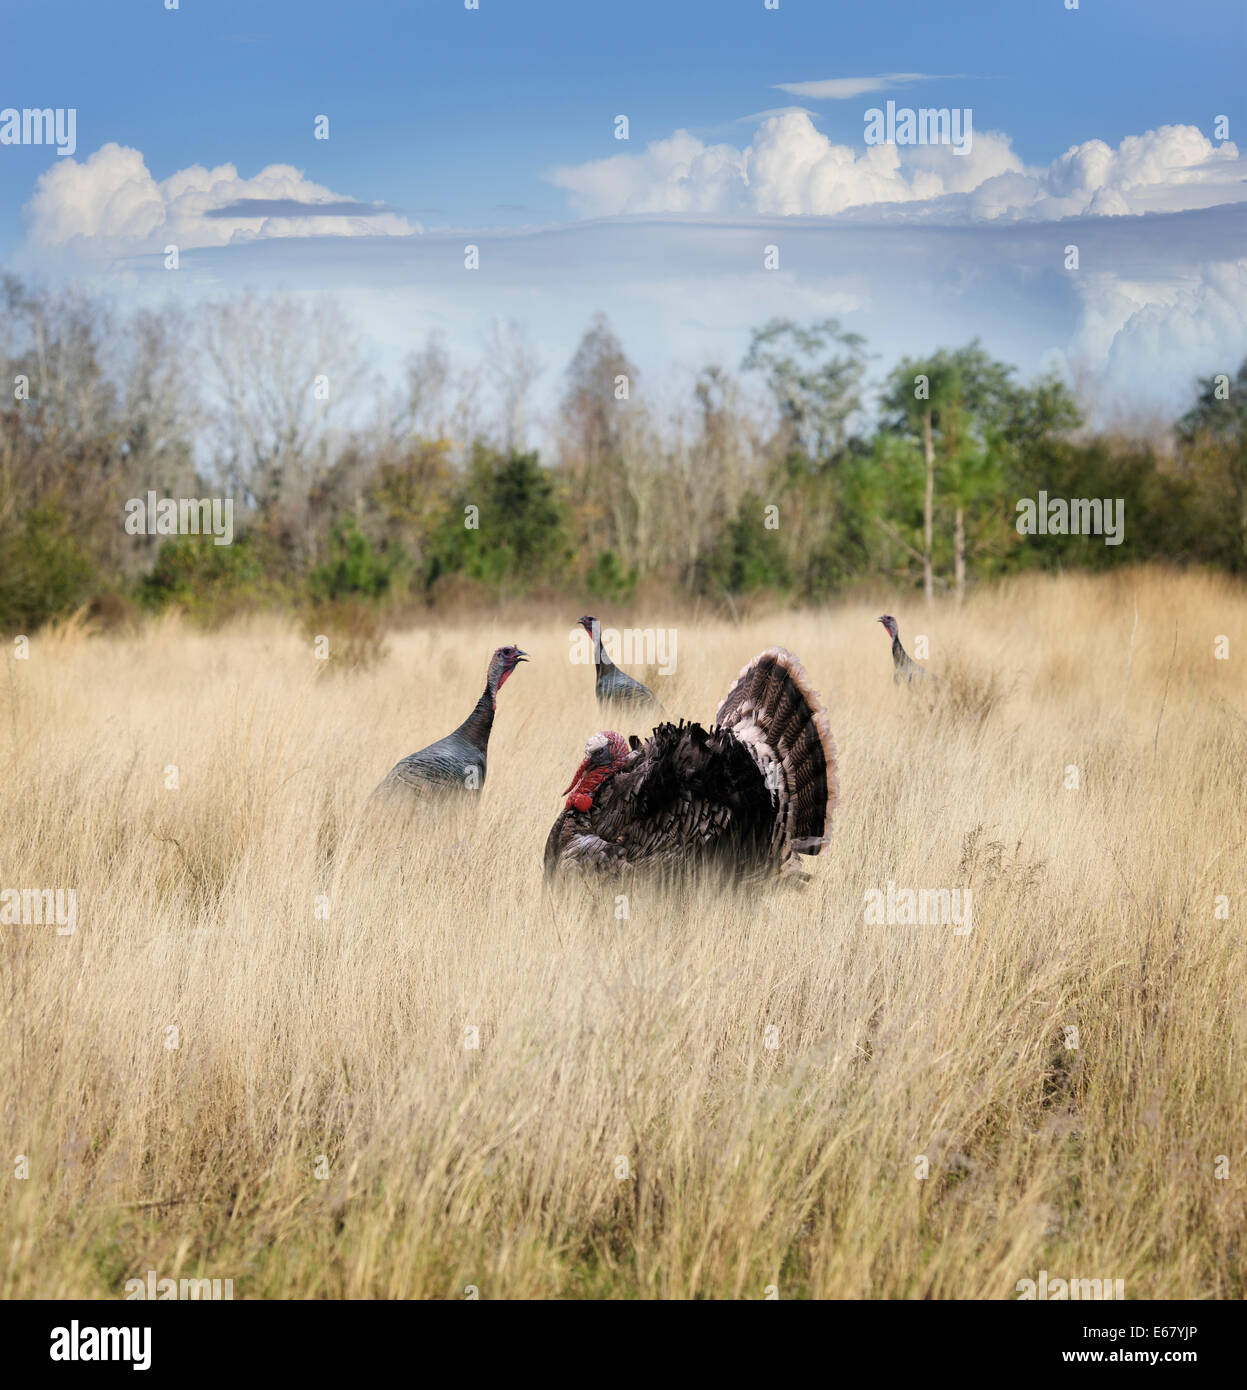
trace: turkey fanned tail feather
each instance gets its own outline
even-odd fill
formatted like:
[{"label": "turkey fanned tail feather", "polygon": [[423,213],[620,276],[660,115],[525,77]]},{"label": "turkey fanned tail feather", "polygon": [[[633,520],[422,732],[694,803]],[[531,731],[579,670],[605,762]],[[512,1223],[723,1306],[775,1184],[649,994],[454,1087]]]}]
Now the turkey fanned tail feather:
[{"label": "turkey fanned tail feather", "polygon": [[826,716],[801,664],[789,652],[776,647],[761,654],[743,670],[719,708],[715,725],[709,731],[697,723],[660,724],[648,741],[635,746],[581,810],[569,802],[550,832],[544,856],[548,872],[569,864],[609,871],[647,866],[661,868],[712,863],[734,874],[795,871],[796,854],[818,855],[828,842],[837,794],[835,754]]}]

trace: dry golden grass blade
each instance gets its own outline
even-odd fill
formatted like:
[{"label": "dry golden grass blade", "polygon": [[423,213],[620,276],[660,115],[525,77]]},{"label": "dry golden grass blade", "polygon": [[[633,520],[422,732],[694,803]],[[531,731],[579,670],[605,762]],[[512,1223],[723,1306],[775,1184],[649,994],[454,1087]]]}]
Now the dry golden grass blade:
[{"label": "dry golden grass blade", "polygon": [[[1243,690],[1247,596],[1222,580],[1134,573],[1017,581],[948,609],[900,611],[907,642],[930,636],[929,666],[951,690],[931,702],[896,687],[876,605],[679,624],[679,671],[660,685],[667,710],[706,721],[746,659],[778,641],[798,654],[825,698],[839,752],[842,798],[830,851],[808,863],[814,880],[739,896],[542,885],[541,848],[587,734],[602,726],[589,669],[569,664],[568,622],[545,613],[389,635],[388,654],[319,680],[309,638],[293,625],[257,619],[208,634],[173,621],[90,637],[74,622],[37,638],[0,680],[5,813],[0,820],[0,888],[75,890],[75,931],[25,923],[0,926],[0,1125],[10,1177],[0,1186],[0,1296],[119,1296],[128,1277],[230,1277],[236,1297],[636,1296],[1013,1297],[1017,1280],[1052,1274],[1124,1279],[1128,1297],[1242,1297],[1247,1133]],[[395,760],[448,731],[473,706],[490,650],[512,640],[533,654],[501,693],[480,804],[379,827],[364,806]],[[866,894],[887,886],[973,890],[973,929],[868,922]],[[1230,636],[1231,661],[1213,659],[1215,635]]]}]

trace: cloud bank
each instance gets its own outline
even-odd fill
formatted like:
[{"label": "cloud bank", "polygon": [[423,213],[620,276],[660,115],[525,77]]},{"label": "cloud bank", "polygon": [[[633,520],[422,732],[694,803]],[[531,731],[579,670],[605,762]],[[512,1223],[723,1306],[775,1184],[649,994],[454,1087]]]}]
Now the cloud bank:
[{"label": "cloud bank", "polygon": [[[799,109],[762,119],[748,145],[709,144],[684,130],[630,154],[553,171],[585,220],[544,228],[425,231],[384,205],[357,203],[280,164],[243,179],[232,165],[187,168],[158,183],[138,150],[108,144],[85,160],[60,159],[42,175],[27,206],[27,252],[50,250],[78,270],[121,271],[130,293],[164,293],[163,248],[170,243],[198,252],[180,284],[193,293],[257,283],[292,291],[348,293],[397,361],[415,323],[475,336],[505,306],[530,322],[550,361],[569,348],[592,308],[607,309],[640,360],[672,367],[700,360],[736,360],[752,326],[773,315],[833,314],[866,336],[885,361],[977,336],[1026,374],[1054,361],[1091,377],[1116,402],[1181,404],[1195,376],[1234,370],[1247,351],[1247,166],[1231,143],[1214,144],[1193,126],[1164,126],[1111,144],[1089,139],[1039,168],[1024,166],[1005,135],[978,131],[970,154],[958,158],[949,146],[837,146]],[[783,270],[763,270],[762,247],[782,244]],[[1073,273],[1062,263],[1065,244],[1078,244],[1082,267]],[[466,241],[480,245],[480,271],[464,270]]]},{"label": "cloud bank", "polygon": [[767,117],[744,149],[727,144],[707,145],[686,130],[650,144],[643,152],[555,168],[545,177],[568,193],[575,211],[587,217],[666,213],[838,216],[855,209],[888,210],[895,216],[957,220],[1053,220],[1081,215],[1112,216],[1191,209],[1247,199],[1247,165],[1232,142],[1213,143],[1193,126],[1167,126],[1123,139],[1116,149],[1097,138],[1072,147],[1045,168],[1026,169],[1005,134],[976,132],[971,152],[958,158],[950,146],[837,145],[817,129],[807,112],[791,111]]},{"label": "cloud bank", "polygon": [[71,158],[59,160],[42,174],[25,209],[28,245],[95,262],[160,250],[170,243],[184,249],[224,246],[275,237],[409,236],[422,230],[396,213],[356,203],[306,179],[300,171],[289,165],[271,164],[251,178],[242,178],[231,163],[208,169],[196,164],[157,183],[138,150],[109,142],[81,162]]}]

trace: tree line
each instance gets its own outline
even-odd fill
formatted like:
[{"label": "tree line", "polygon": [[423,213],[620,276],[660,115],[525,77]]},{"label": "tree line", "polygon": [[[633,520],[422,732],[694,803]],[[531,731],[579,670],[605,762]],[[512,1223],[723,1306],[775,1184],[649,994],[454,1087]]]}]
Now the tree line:
[{"label": "tree line", "polygon": [[[1152,435],[1089,426],[1073,392],[1055,375],[1027,381],[976,343],[904,359],[872,383],[866,342],[831,319],[802,324],[778,318],[756,329],[740,363],[704,365],[679,393],[651,388],[604,316],[595,314],[565,369],[554,417],[543,421],[544,457],[529,447],[533,389],[544,367],[520,325],[495,323],[475,364],[456,363],[435,333],[407,358],[400,384],[371,378],[352,323],[333,302],[241,295],[199,308],[121,311],[74,290],[48,291],[7,275],[0,284],[0,630],[18,633],[87,605],[101,618],[175,604],[213,619],[252,606],[368,605],[384,613],[527,594],[586,594],[622,603],[648,583],[729,605],[760,590],[804,602],[877,580],[960,599],[974,582],[1031,567],[1098,567],[1151,559],[1247,571],[1247,367],[1197,382],[1182,417]],[[237,532],[228,546],[201,535],[132,534],[121,524],[128,499],[232,497]],[[1123,499],[1124,544],[1084,535],[1018,533],[1019,500],[1050,497]]]}]

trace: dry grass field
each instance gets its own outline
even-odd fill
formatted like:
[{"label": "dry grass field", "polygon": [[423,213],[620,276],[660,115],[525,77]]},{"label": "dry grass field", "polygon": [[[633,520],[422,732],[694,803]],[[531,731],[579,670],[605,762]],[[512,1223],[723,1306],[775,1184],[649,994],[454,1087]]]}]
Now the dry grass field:
[{"label": "dry grass field", "polygon": [[[568,660],[574,609],[398,632],[372,667],[325,671],[298,627],[267,618],[209,633],[172,619],[127,635],[94,635],[75,622],[39,635],[0,671],[0,888],[74,890],[76,930],[26,923],[0,926],[0,1296],[119,1296],[131,1276],[232,1278],[235,1298],[663,1297],[1014,1298],[1017,1280],[1049,1276],[1123,1279],[1127,1297],[1242,1298],[1247,1291],[1247,962],[1247,592],[1217,578],[1138,572],[1021,581],[973,595],[962,611],[883,595],[910,649],[927,633],[939,701],[895,687],[878,605],[708,621],[685,612],[605,613],[606,625],[677,628],[679,672],[652,679],[669,712],[707,721],[743,663],[774,643],[797,652],[824,698],[839,751],[841,798],[830,851],[808,862],[813,880],[743,894],[629,888],[626,917],[613,892],[542,883],[541,848],[587,735],[602,726],[589,670]],[[363,803],[395,761],[457,725],[478,697],[492,648],[513,640],[533,655],[500,693],[485,790],[471,811],[379,825]],[[887,885],[973,890],[972,929],[867,922],[864,895]]]}]

